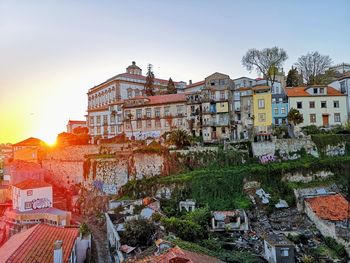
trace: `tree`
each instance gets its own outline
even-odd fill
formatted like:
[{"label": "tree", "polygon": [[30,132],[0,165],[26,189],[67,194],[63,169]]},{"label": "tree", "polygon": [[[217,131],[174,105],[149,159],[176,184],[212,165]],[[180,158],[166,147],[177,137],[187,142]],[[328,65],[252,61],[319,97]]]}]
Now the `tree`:
[{"label": "tree", "polygon": [[125,230],[122,235],[121,238],[121,243],[136,247],[137,246],[148,246],[152,244],[153,242],[153,237],[156,231],[156,227],[151,221],[142,218],[137,220],[136,219],[128,221],[125,224]]},{"label": "tree", "polygon": [[170,94],[176,94],[177,92],[177,90],[173,81],[170,77],[167,85],[167,93]]},{"label": "tree", "polygon": [[292,66],[292,67],[289,71],[287,76],[286,85],[288,87],[295,87],[299,86],[300,83],[299,82],[300,78],[297,69]]},{"label": "tree", "polygon": [[147,71],[145,87],[145,92],[147,96],[153,96],[155,95],[154,88],[154,74],[152,70],[152,66],[150,63],[148,66],[148,71]]},{"label": "tree", "polygon": [[186,131],[182,129],[176,129],[178,130],[174,130],[168,135],[167,142],[175,145],[179,149],[184,148],[182,147],[191,145],[193,139],[191,135]]},{"label": "tree", "polygon": [[255,49],[249,49],[242,59],[242,64],[247,70],[251,72],[254,68],[266,78],[267,84],[272,87],[276,79],[276,76],[278,72],[278,68],[282,67],[283,63],[288,57],[286,51],[281,48],[275,47],[270,48],[265,48],[261,50]]},{"label": "tree", "polygon": [[316,51],[317,52],[310,52],[298,58],[298,60],[295,64],[301,75],[302,75],[303,79],[307,85],[310,85],[319,84],[319,79],[318,77],[322,74],[331,66],[332,62],[331,58],[327,55],[322,55]]},{"label": "tree", "polygon": [[295,126],[303,122],[304,120],[302,115],[297,109],[291,108],[287,116],[287,119],[288,121],[291,125],[291,137],[295,137],[294,130],[294,126]]},{"label": "tree", "polygon": [[336,80],[336,75],[335,71],[331,70],[326,70],[323,74],[317,75],[315,79],[316,84],[321,85],[327,85],[333,81]]}]

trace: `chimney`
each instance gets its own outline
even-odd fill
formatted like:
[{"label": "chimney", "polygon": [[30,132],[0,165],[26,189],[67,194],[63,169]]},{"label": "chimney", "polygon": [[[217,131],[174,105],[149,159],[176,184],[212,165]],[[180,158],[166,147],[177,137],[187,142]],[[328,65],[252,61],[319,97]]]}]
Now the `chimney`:
[{"label": "chimney", "polygon": [[57,263],[61,263],[63,262],[63,258],[62,243],[63,243],[62,240],[57,240],[56,242],[55,240],[54,247],[54,261],[52,262]]},{"label": "chimney", "polygon": [[189,80],[189,85],[193,84],[192,83],[192,80]]}]

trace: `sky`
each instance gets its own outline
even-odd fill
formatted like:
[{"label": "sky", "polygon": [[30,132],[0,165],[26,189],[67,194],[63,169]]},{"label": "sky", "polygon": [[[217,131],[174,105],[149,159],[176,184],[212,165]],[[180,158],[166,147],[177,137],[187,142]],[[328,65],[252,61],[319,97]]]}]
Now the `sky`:
[{"label": "sky", "polygon": [[317,51],[332,58],[334,64],[345,62],[350,63],[350,0],[323,1],[303,0],[239,0],[233,1],[207,0],[136,0],[132,1],[48,0],[7,0],[0,0],[0,143],[9,142],[14,143],[32,136],[40,138],[49,143],[54,141],[58,133],[65,131],[68,120],[83,120],[86,113],[88,89],[117,74],[125,72],[125,68],[134,60],[145,72],[148,63],[153,64],[155,77],[180,81],[198,81],[215,72],[222,72],[233,78],[244,76],[256,77],[258,73],[246,71],[241,64],[241,58],[248,49],[278,46],[286,50],[289,58],[283,66],[286,73],[300,56],[310,51]]}]

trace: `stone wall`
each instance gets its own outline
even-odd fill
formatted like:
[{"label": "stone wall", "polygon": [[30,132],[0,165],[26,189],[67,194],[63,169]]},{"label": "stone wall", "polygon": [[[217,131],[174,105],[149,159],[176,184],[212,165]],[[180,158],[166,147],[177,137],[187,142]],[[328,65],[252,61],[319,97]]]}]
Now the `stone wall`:
[{"label": "stone wall", "polygon": [[275,156],[278,152],[278,155],[285,159],[295,159],[301,157],[296,154],[303,149],[309,154],[318,157],[317,149],[315,143],[312,141],[310,136],[305,136],[307,137],[299,138],[281,139],[277,139],[273,137],[272,141],[260,142],[252,142],[252,149],[254,156],[262,156],[271,154]]},{"label": "stone wall", "polygon": [[308,183],[314,180],[319,179],[326,179],[334,175],[335,174],[329,171],[325,171],[311,172],[305,173],[298,171],[297,172],[289,173],[285,173],[285,174],[282,179],[282,180],[292,182],[297,182]]},{"label": "stone wall", "polygon": [[84,160],[86,155],[97,154],[100,152],[100,146],[96,145],[79,145],[75,146],[70,146],[59,148],[55,148],[51,149],[47,152],[45,160],[52,160],[71,161],[82,161]]}]

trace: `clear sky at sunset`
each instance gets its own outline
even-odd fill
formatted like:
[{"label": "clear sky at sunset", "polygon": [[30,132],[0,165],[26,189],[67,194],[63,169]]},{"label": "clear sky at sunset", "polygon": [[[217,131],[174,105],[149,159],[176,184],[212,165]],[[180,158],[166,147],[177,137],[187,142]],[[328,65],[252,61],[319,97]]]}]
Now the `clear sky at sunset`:
[{"label": "clear sky at sunset", "polygon": [[87,102],[87,89],[123,71],[134,59],[145,71],[148,63],[154,64],[155,77],[187,81],[191,79],[195,82],[216,71],[229,74],[232,79],[245,75],[256,77],[256,72],[249,73],[241,65],[241,58],[249,48],[258,48],[271,47],[276,45],[285,49],[289,57],[284,68],[287,72],[299,56],[311,51],[318,51],[322,54],[329,55],[335,63],[350,62],[350,1],[309,1],[265,0],[223,1],[185,0],[169,1],[165,0],[113,1],[70,1],[0,0],[0,142],[15,142],[33,136],[52,141],[58,133],[64,131],[68,119],[84,119]]}]

